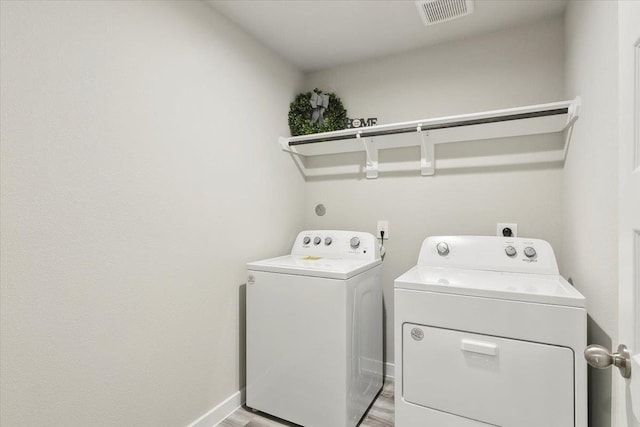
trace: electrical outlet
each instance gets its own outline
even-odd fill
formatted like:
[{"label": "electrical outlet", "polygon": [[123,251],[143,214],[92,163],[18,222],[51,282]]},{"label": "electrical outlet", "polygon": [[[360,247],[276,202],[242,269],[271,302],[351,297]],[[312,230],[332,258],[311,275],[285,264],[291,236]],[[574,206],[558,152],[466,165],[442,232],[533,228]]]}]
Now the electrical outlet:
[{"label": "electrical outlet", "polygon": [[380,238],[381,236],[381,231],[384,231],[384,238],[385,240],[389,239],[389,227],[388,220],[378,220],[377,225],[377,236],[375,237]]},{"label": "electrical outlet", "polygon": [[517,237],[517,223],[497,223],[496,235],[500,237]]}]

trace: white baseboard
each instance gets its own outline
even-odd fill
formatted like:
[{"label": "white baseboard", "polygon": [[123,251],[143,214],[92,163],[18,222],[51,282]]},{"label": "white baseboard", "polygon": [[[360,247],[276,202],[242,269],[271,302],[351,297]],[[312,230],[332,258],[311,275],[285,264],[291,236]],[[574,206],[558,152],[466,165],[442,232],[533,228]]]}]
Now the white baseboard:
[{"label": "white baseboard", "polygon": [[246,401],[245,388],[235,393],[203,415],[192,423],[187,426],[189,427],[213,427],[217,425],[240,407]]},{"label": "white baseboard", "polygon": [[[243,389],[235,393],[200,417],[195,421],[186,427],[214,427],[230,415],[242,405],[246,400],[245,387]],[[395,364],[387,362],[385,365],[385,377],[390,378],[394,378],[395,370]]]},{"label": "white baseboard", "polygon": [[395,367],[394,363],[386,362],[385,365],[385,377],[390,378],[395,378]]}]

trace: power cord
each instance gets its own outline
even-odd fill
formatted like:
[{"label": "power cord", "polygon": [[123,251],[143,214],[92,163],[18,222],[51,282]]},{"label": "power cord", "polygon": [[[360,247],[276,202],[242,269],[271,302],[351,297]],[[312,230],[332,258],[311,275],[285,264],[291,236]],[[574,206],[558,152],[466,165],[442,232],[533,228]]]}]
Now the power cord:
[{"label": "power cord", "polygon": [[380,230],[380,241],[381,239],[380,247],[380,251],[381,259],[384,260],[386,251],[384,247],[384,234],[385,234],[384,230]]}]

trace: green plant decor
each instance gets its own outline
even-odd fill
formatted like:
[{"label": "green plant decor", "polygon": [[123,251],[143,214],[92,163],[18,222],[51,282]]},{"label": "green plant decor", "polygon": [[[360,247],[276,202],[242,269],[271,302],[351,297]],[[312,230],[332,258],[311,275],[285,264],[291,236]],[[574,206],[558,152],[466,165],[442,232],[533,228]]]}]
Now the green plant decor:
[{"label": "green plant decor", "polygon": [[347,113],[339,97],[332,93],[325,93],[315,88],[313,92],[300,93],[290,105],[290,110],[288,116],[288,122],[292,137],[293,136],[325,132],[344,129],[346,127]]}]

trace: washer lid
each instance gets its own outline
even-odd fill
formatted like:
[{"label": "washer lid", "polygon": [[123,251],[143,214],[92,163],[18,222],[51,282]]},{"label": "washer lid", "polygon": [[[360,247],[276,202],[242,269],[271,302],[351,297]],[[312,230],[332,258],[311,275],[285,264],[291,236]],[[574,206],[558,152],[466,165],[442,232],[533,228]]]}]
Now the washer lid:
[{"label": "washer lid", "polygon": [[339,259],[297,255],[287,255],[279,257],[248,263],[247,268],[251,271],[260,271],[287,274],[345,280],[381,264],[381,259],[369,260],[347,259]]},{"label": "washer lid", "polygon": [[394,283],[395,289],[405,289],[500,299],[580,307],[585,307],[585,298],[575,288],[559,275],[529,274],[434,267],[426,267],[416,266],[397,278]]}]

